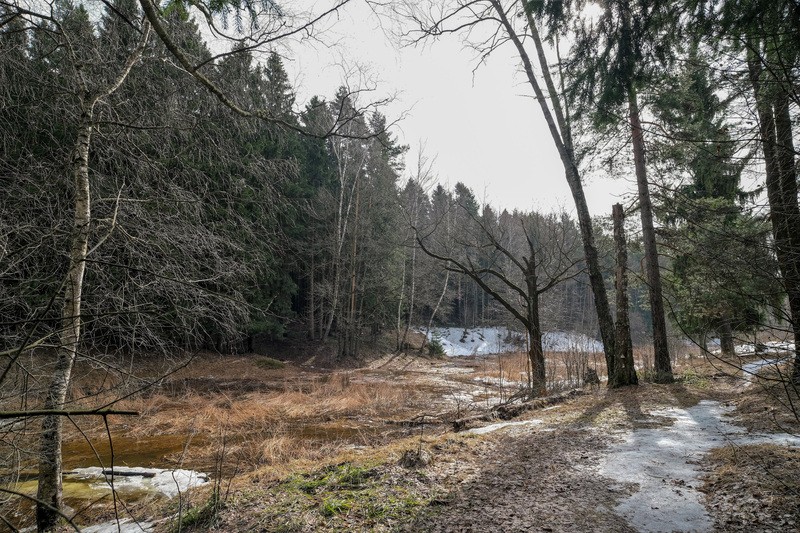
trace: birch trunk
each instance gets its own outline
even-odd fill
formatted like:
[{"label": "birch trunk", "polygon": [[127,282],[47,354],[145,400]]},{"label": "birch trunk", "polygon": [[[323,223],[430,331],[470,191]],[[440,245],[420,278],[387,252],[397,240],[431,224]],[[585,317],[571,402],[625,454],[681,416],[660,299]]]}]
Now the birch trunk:
[{"label": "birch trunk", "polygon": [[421,350],[424,350],[429,335],[432,328],[432,324],[434,320],[436,314],[446,294],[448,286],[450,270],[445,270],[445,278],[442,291],[438,300],[432,312],[427,324],[427,327]]},{"label": "birch trunk", "polygon": [[[93,123],[93,104],[83,106],[77,138],[70,164],[70,171],[75,189],[75,208],[69,254],[70,262],[64,290],[64,301],[61,314],[57,360],[44,405],[45,410],[57,410],[63,408],[70,383],[72,369],[77,355],[81,332],[81,306],[91,215],[90,188],[88,162]],[[43,418],[39,455],[39,470],[37,499],[48,506],[37,504],[36,514],[38,531],[52,530],[57,524],[59,516],[56,510],[62,509],[63,499],[61,472],[62,468],[61,448],[63,416],[50,415]]]},{"label": "birch trunk", "polygon": [[[81,311],[86,260],[89,253],[89,236],[91,220],[91,193],[89,175],[89,158],[94,122],[95,107],[98,101],[114,93],[124,82],[134,65],[139,61],[150,34],[150,25],[144,22],[139,41],[115,80],[101,91],[92,94],[84,77],[83,66],[77,60],[74,64],[79,90],[79,106],[80,112],[75,143],[68,167],[75,189],[73,222],[69,250],[69,264],[64,286],[64,299],[60,318],[59,345],[56,362],[45,400],[44,409],[56,411],[63,409],[70,385],[72,371],[77,357],[81,338]],[[61,445],[62,441],[63,417],[58,415],[48,415],[43,418],[39,450],[39,470],[37,494],[36,519],[38,531],[51,531],[57,527],[63,502]]]}]

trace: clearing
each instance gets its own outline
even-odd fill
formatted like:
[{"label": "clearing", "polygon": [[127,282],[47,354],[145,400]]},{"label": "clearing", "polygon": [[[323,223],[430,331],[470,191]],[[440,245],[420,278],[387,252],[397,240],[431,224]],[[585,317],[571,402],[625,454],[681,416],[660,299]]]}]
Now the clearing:
[{"label": "clearing", "polygon": [[[169,376],[157,389],[126,399],[116,407],[140,411],[139,419],[109,418],[116,466],[118,486],[133,486],[134,480],[119,478],[149,467],[204,472],[198,487],[170,491],[171,498],[144,490],[119,491],[117,501],[121,531],[640,531],[790,531],[800,525],[800,442],[796,418],[780,402],[786,391],[768,379],[721,371],[701,359],[679,361],[679,380],[673,385],[648,385],[612,391],[600,388],[580,390],[552,401],[528,403],[513,420],[487,420],[493,407],[515,398],[524,376],[525,355],[429,358],[413,354],[388,355],[350,369],[323,368],[315,358],[283,362],[262,356],[222,356],[206,354]],[[88,424],[72,429],[65,447],[66,469],[74,473],[96,465],[98,456],[109,469],[112,458],[104,426]],[[98,524],[113,517],[114,499],[103,477],[76,486],[66,497],[78,525]],[[576,379],[573,353],[551,353],[552,383],[570,389]],[[120,392],[121,383],[110,383],[107,390],[92,389],[100,380],[87,369],[77,384],[91,399]],[[32,457],[21,456],[16,487],[33,492]],[[5,513],[18,527],[30,524],[30,507],[6,504]],[[602,367],[598,355],[583,355],[589,366]],[[148,370],[154,377],[165,369],[152,361]],[[116,522],[89,531],[118,531]],[[454,433],[453,421],[466,428]],[[774,372],[774,365],[765,365],[762,372]]]}]

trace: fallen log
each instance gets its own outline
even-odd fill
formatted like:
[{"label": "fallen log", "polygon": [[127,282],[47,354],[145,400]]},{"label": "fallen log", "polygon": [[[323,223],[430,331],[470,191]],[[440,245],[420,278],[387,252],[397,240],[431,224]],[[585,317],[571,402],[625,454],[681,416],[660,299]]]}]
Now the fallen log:
[{"label": "fallen log", "polygon": [[485,412],[454,420],[452,423],[454,431],[459,432],[466,428],[470,423],[482,421],[489,422],[499,419],[502,420],[509,420],[515,418],[528,411],[535,410],[562,403],[570,399],[586,393],[583,389],[574,389],[561,393],[541,398],[537,398],[518,404],[514,404],[506,403],[495,406]]},{"label": "fallen log", "polygon": [[391,425],[396,425],[404,427],[414,427],[428,425],[436,425],[444,423],[443,415],[439,415],[421,414],[405,420],[384,420],[384,423]]},{"label": "fallen log", "polygon": [[489,411],[474,415],[457,419],[452,422],[454,431],[458,432],[464,429],[472,422],[490,422],[496,420],[498,417],[498,412],[495,410],[489,410]]},{"label": "fallen log", "polygon": [[147,470],[126,470],[124,471],[108,469],[103,469],[102,474],[106,476],[119,477],[125,477],[140,476],[146,478],[152,478],[156,476],[156,472],[151,471]]}]

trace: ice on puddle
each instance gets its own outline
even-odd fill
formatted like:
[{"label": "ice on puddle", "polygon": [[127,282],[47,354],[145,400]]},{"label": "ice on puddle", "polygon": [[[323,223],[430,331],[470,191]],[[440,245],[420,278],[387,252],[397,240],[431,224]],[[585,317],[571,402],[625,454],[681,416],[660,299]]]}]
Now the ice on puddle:
[{"label": "ice on puddle", "polygon": [[[208,475],[196,471],[180,469],[167,469],[114,466],[113,471],[113,485],[115,490],[120,492],[144,490],[172,497],[191,488],[208,482]],[[95,479],[99,480],[91,485],[95,489],[111,489],[111,468],[88,467],[73,470],[69,474],[88,479]]]},{"label": "ice on puddle", "polygon": [[745,445],[766,443],[800,445],[800,438],[785,434],[748,434],[744,428],[730,423],[722,417],[733,409],[712,401],[705,400],[688,409],[673,408],[654,411],[650,414],[674,419],[673,426],[650,429],[638,429],[624,435],[625,441],[612,447],[601,463],[599,472],[604,476],[622,483],[638,484],[638,490],[616,508],[640,532],[700,532],[713,530],[713,522],[702,503],[701,493],[694,488],[699,485],[700,470],[695,461],[712,449],[727,444]]}]

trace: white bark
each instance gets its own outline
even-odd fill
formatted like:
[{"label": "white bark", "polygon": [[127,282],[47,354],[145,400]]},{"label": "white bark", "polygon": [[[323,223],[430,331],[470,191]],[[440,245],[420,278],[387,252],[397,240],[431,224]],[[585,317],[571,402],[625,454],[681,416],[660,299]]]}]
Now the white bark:
[{"label": "white bark", "polygon": [[[91,221],[91,191],[89,175],[89,157],[94,124],[95,105],[102,99],[110,95],[120,87],[140,58],[149,36],[149,25],[145,23],[139,44],[129,57],[118,77],[108,86],[96,94],[90,94],[80,73],[80,64],[75,64],[81,92],[79,98],[81,111],[75,144],[69,166],[75,190],[73,225],[69,254],[69,267],[64,286],[64,300],[61,315],[57,359],[45,401],[44,410],[63,410],[81,337],[81,310],[86,262],[89,251],[89,233]],[[61,443],[62,439],[63,417],[55,414],[44,417],[40,442],[37,498],[41,503],[37,505],[37,527],[39,531],[49,531],[57,526],[59,515],[55,510],[60,510],[63,504]]]}]

